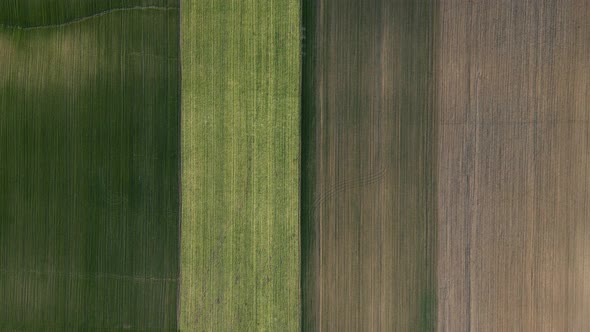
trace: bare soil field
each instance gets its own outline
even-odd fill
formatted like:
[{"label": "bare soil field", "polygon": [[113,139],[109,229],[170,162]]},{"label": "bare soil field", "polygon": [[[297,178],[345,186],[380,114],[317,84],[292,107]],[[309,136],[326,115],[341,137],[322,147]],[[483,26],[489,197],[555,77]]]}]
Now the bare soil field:
[{"label": "bare soil field", "polygon": [[412,330],[470,331],[582,331],[590,329],[590,232],[588,159],[589,155],[590,71],[590,3],[581,0],[547,1],[363,1],[323,1],[303,1],[304,43],[303,82],[302,283],[303,325],[305,330],[371,331]]},{"label": "bare soil field", "polygon": [[590,114],[590,3],[584,0],[546,1],[497,1],[483,2],[454,0],[441,2],[435,38],[437,42],[436,78],[438,129],[437,141],[438,273],[438,327],[441,331],[590,331],[590,209],[588,161],[590,151],[588,122]]},{"label": "bare soil field", "polygon": [[434,121],[432,109],[432,45],[433,5],[427,1],[321,1],[303,1],[303,12],[305,32],[303,70],[302,129],[302,274],[303,330],[308,331],[411,331],[432,329],[435,324],[435,260],[434,139]]}]

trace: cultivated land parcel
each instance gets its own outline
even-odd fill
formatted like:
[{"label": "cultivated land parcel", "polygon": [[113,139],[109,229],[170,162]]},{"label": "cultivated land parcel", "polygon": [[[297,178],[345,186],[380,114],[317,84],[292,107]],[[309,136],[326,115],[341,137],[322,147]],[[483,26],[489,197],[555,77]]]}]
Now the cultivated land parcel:
[{"label": "cultivated land parcel", "polygon": [[170,1],[25,1],[0,2],[0,300],[0,330],[18,330],[35,331],[144,329],[175,330],[178,278],[178,166],[179,160],[178,99],[178,3]]},{"label": "cultivated land parcel", "polygon": [[213,331],[298,331],[300,323],[299,280],[299,58],[299,1],[240,1],[218,0],[214,1],[186,1],[182,3],[181,27],[182,55],[182,212],[180,328],[184,330]]}]

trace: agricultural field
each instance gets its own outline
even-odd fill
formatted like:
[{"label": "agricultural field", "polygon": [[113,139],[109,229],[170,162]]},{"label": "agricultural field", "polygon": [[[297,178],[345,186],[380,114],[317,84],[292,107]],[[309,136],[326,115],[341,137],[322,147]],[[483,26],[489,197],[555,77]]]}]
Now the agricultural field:
[{"label": "agricultural field", "polygon": [[434,331],[590,331],[590,206],[588,164],[590,153],[590,2],[583,0],[524,0],[486,1],[443,0],[0,0],[0,331]]},{"label": "agricultural field", "polygon": [[427,1],[357,1],[303,0],[303,13],[305,33],[302,98],[302,312],[303,331],[431,331],[436,324],[436,235],[434,175],[435,153],[432,79],[434,3]]},{"label": "agricultural field", "polygon": [[218,1],[184,1],[181,8],[182,74],[182,205],[180,329],[190,331],[300,331],[299,193],[300,59],[300,5],[298,0],[276,1]]},{"label": "agricultural field", "polygon": [[544,1],[474,2],[451,0],[441,3],[437,38],[438,48],[435,68],[437,99],[435,107],[438,117],[437,151],[438,235],[438,329],[442,331],[590,331],[590,204],[589,187],[590,130],[588,123],[590,112],[590,3],[584,0]]},{"label": "agricultural field", "polygon": [[0,330],[40,331],[45,330],[173,330],[177,328],[176,314],[179,266],[179,30],[179,1],[46,1],[20,0],[0,2],[0,300]]}]

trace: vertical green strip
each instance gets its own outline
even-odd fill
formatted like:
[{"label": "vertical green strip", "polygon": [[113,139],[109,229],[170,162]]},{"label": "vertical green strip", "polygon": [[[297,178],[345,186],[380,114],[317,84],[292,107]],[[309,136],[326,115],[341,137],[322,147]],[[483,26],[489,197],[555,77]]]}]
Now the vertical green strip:
[{"label": "vertical green strip", "polygon": [[298,0],[213,0],[182,1],[181,19],[182,103],[181,121],[182,177],[182,215],[181,246],[180,329],[190,331],[296,331],[300,327],[299,254],[299,138],[300,55],[299,40],[300,6]]}]

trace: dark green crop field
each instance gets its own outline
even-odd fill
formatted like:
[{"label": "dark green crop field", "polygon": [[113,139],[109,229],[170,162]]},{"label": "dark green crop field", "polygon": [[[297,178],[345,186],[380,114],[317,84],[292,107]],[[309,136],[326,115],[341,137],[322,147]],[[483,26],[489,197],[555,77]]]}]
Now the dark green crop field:
[{"label": "dark green crop field", "polygon": [[178,283],[179,193],[179,72],[178,68],[179,18],[178,1],[31,1],[3,1],[0,5],[0,301],[0,330],[53,331],[139,329],[176,330],[176,310]]}]

